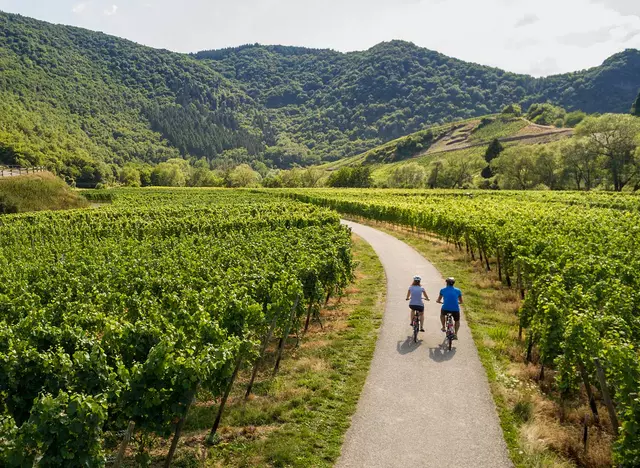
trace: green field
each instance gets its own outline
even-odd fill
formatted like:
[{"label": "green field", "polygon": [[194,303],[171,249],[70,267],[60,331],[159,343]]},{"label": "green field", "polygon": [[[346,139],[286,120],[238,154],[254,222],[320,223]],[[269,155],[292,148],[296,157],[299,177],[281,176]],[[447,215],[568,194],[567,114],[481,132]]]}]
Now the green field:
[{"label": "green field", "polygon": [[[619,429],[606,422],[617,441],[614,446],[614,462],[622,466],[636,466],[640,461],[640,435],[636,429],[640,416],[637,390],[640,386],[640,371],[638,349],[640,341],[640,243],[640,196],[599,193],[498,192],[351,190],[281,191],[284,196],[335,209],[348,215],[404,226],[433,235],[476,260],[488,271],[497,272],[498,281],[522,294],[523,300],[513,329],[503,328],[500,337],[519,336],[526,342],[525,361],[537,366],[539,375],[554,375],[551,381],[540,379],[551,397],[561,402],[562,408],[579,405],[587,390],[602,396],[595,357],[599,359],[620,425]],[[600,419],[606,421],[605,401],[600,399]]]},{"label": "green field", "polygon": [[[407,228],[399,235],[445,269],[456,272],[469,296],[469,320],[496,399],[511,456],[519,467],[569,462],[591,467],[609,463],[632,467],[640,463],[638,424],[640,310],[640,196],[615,193],[325,189],[267,190],[138,189],[85,192],[91,201],[104,203],[100,208],[2,216],[0,226],[0,438],[0,465],[25,466],[42,457],[44,464],[73,466],[71,459],[98,466],[116,456],[126,427],[134,428],[126,463],[163,462],[175,437],[179,463],[207,463],[211,466],[330,466],[335,460],[368,370],[380,317],[382,271],[371,250],[339,226],[339,214]],[[570,443],[546,444],[543,451],[530,447],[531,434],[561,433],[566,441],[580,431],[580,419],[591,414],[584,392],[592,389],[601,424],[591,423],[591,452],[580,455]],[[612,429],[595,363],[598,356],[621,428]],[[256,362],[261,362],[251,399],[244,403],[244,392]],[[271,378],[282,336],[286,346],[278,377]],[[558,417],[536,411],[552,404],[566,416]],[[224,409],[216,436],[208,435],[220,408]],[[326,299],[343,295],[345,300],[325,304]],[[527,379],[525,373],[546,376]]]},{"label": "green field", "polygon": [[[153,436],[169,437],[193,405],[194,396],[205,394],[210,401],[224,397],[242,366],[249,367],[266,353],[267,337],[286,337],[291,333],[299,334],[306,317],[317,317],[327,296],[339,295],[352,282],[354,269],[350,236],[335,212],[294,201],[240,191],[118,191],[111,204],[102,208],[3,216],[0,229],[0,414],[3,431],[0,440],[0,466],[31,466],[36,459],[49,466],[102,466],[109,451],[116,448],[104,443],[133,423],[138,462],[152,456]],[[340,438],[344,422],[337,418],[335,436]],[[206,422],[211,429],[215,415]]]}]

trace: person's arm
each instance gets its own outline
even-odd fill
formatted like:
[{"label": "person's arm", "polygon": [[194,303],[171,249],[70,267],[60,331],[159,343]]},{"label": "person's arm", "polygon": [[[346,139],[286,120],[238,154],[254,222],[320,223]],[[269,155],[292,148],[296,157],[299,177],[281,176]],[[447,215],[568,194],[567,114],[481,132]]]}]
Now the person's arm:
[{"label": "person's arm", "polygon": [[463,304],[463,298],[462,293],[460,293],[459,298],[459,304]]},{"label": "person's arm", "polygon": [[404,300],[409,300],[410,296],[410,289],[409,291],[408,289],[406,299]]},{"label": "person's arm", "polygon": [[423,287],[422,292],[424,297],[427,301],[431,301],[430,300],[427,294],[425,289]]},{"label": "person's arm", "polygon": [[441,295],[440,293],[436,302],[441,304],[443,299],[442,293]]}]

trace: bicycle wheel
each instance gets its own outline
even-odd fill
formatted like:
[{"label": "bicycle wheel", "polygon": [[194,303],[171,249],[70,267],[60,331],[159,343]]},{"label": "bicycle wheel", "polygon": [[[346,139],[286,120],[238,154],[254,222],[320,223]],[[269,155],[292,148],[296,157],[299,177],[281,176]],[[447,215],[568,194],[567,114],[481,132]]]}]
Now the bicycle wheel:
[{"label": "bicycle wheel", "polygon": [[450,314],[447,318],[447,332],[448,346],[448,350],[452,350],[452,346],[453,338],[455,334],[453,330],[454,329],[453,320],[451,315]]}]

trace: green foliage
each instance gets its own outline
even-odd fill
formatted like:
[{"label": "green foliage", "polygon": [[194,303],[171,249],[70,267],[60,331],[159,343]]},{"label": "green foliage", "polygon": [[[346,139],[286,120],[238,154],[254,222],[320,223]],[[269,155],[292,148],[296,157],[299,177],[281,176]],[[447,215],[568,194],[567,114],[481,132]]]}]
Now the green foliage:
[{"label": "green foliage", "polygon": [[15,432],[14,444],[9,452],[5,454],[7,466],[32,466],[38,458],[37,466],[52,467],[66,466],[70,467],[105,466],[105,459],[102,444],[102,427],[107,418],[107,404],[103,395],[91,396],[79,394],[71,394],[61,391],[56,397],[46,394],[39,396],[33,406],[29,420]]},{"label": "green foliage", "polygon": [[387,143],[365,153],[364,158],[364,163],[390,163],[410,158],[428,149],[434,140],[434,132],[440,135],[443,129],[435,129],[429,129],[412,134]]},{"label": "green foliage", "polygon": [[275,146],[267,147],[264,154],[265,159],[271,162],[276,168],[290,168],[296,165],[309,165],[316,164],[320,162],[319,156],[312,154],[306,146],[294,142],[287,138],[280,138]]},{"label": "green foliage", "polygon": [[[640,408],[637,391],[640,386],[640,368],[638,311],[640,302],[640,248],[636,234],[640,225],[640,201],[636,195],[607,193],[501,192],[424,191],[342,190],[328,191],[298,190],[287,194],[297,199],[332,207],[344,213],[422,229],[459,248],[480,251],[492,265],[499,261],[504,280],[525,292],[524,302],[519,313],[520,323],[534,347],[540,363],[552,368],[556,376],[555,386],[564,398],[580,396],[582,380],[579,369],[584,364],[586,377],[597,387],[593,358],[600,357],[622,427],[616,437],[614,456],[617,466],[637,466],[640,446]],[[535,164],[540,160],[547,166],[549,155],[529,148],[530,172],[539,178],[545,175]],[[531,412],[524,403],[516,410],[523,421]],[[508,148],[496,161],[514,154]]]},{"label": "green foliage", "polygon": [[590,117],[581,122],[576,129],[576,135],[585,139],[589,152],[603,160],[604,168],[608,171],[614,190],[620,191],[640,175],[640,157],[637,153],[638,143],[640,135],[640,119],[627,114],[606,114],[599,117]]},{"label": "green foliage", "polygon": [[444,159],[434,161],[431,165],[431,172],[428,179],[428,185],[432,188],[469,188],[473,180],[473,176],[482,170],[483,163],[482,158],[478,155],[473,153],[462,156],[452,153],[447,155]]},{"label": "green foliage", "polygon": [[495,139],[512,136],[522,129],[527,126],[527,122],[523,119],[519,118],[514,118],[503,115],[497,117],[483,118],[480,123],[472,132],[470,139],[473,142],[489,142]]},{"label": "green foliage", "polygon": [[489,164],[482,170],[481,175],[484,179],[490,179],[494,174],[491,168],[490,163],[501,154],[504,149],[504,147],[497,138],[491,142],[486,151],[484,157],[485,161]]},{"label": "green foliage", "polygon": [[228,184],[232,187],[254,187],[259,186],[261,179],[260,174],[252,169],[248,164],[241,164],[235,168],[229,173],[228,180],[229,180]]},{"label": "green foliage", "polygon": [[396,167],[391,173],[388,180],[388,186],[396,188],[420,188],[424,187],[427,179],[427,172],[424,167],[416,163],[410,163]]},{"label": "green foliage", "polygon": [[563,127],[566,112],[563,108],[547,103],[542,104],[532,104],[529,108],[526,115],[527,119],[534,123],[541,125]]},{"label": "green foliage", "polygon": [[513,103],[508,105],[502,109],[502,114],[503,114],[515,117],[521,117],[522,115],[522,109],[520,105],[518,104],[513,104]]},{"label": "green foliage", "polygon": [[541,186],[552,189],[558,188],[562,170],[557,146],[547,146],[527,145],[507,148],[500,156],[492,161],[491,166],[492,170],[500,176],[500,186],[508,189],[529,190]]},{"label": "green foliage", "polygon": [[229,79],[244,84],[252,95],[274,115],[278,130],[292,135],[293,139],[310,147],[325,160],[336,160],[342,157],[360,153],[369,148],[419,130],[425,126],[499,112],[517,102],[527,106],[534,102],[552,102],[572,110],[581,109],[590,112],[626,112],[632,99],[627,81],[632,80],[640,88],[640,52],[629,50],[611,57],[601,67],[581,72],[538,79],[460,61],[403,41],[392,41],[380,44],[366,51],[343,54],[329,50],[319,50],[294,47],[249,45],[230,49],[200,52],[196,57],[209,63]]},{"label": "green foliage", "polygon": [[262,181],[262,185],[269,188],[286,187],[290,188],[303,187],[311,188],[320,186],[322,181],[325,177],[325,171],[314,167],[305,169],[297,168],[289,170],[282,170],[270,171]]},{"label": "green foliage", "polygon": [[485,153],[484,157],[486,162],[489,163],[494,159],[500,155],[500,154],[504,149],[504,147],[497,138],[490,143]]},{"label": "green foliage", "polygon": [[[152,433],[166,436],[172,432],[199,387],[212,398],[219,398],[229,384],[238,356],[251,365],[270,324],[275,322],[277,334],[297,325],[309,307],[315,308],[328,293],[339,292],[353,279],[350,233],[340,225],[337,213],[290,200],[280,200],[258,193],[211,190],[112,190],[107,191],[113,203],[101,209],[5,216],[0,229],[0,465],[9,466],[45,466],[105,466],[101,431],[106,427],[116,431],[133,420],[140,440]],[[149,456],[143,451],[137,459],[142,462]]]},{"label": "green foliage", "polygon": [[139,170],[134,167],[129,165],[122,168],[119,177],[119,182],[125,186],[132,187],[141,187],[141,175]]},{"label": "green foliage", "polygon": [[188,170],[189,170],[188,163],[182,161],[187,165],[174,162],[178,159],[172,159],[173,162],[167,162],[161,163],[154,168],[151,174],[151,179],[152,185],[157,186],[180,187],[186,186]]},{"label": "green foliage", "polygon": [[31,211],[56,210],[87,207],[87,201],[80,195],[69,187],[65,182],[49,173],[39,173],[30,175],[0,178],[0,213],[17,213]]},{"label": "green foliage", "polygon": [[[626,112],[633,99],[630,89],[640,89],[640,54],[632,49],[611,57],[602,66],[590,70],[540,79],[460,61],[400,40],[380,44],[366,51],[343,54],[335,51],[276,46],[249,45],[233,49],[204,52],[189,56],[147,48],[124,40],[76,28],[53,25],[15,15],[0,13],[0,62],[3,72],[0,81],[0,163],[46,166],[83,187],[114,183],[122,166],[131,162],[155,165],[177,157],[189,160],[205,158],[214,164],[233,161],[235,165],[259,160],[274,168],[291,168],[358,154],[431,125],[505,111],[517,116],[518,103],[549,102],[572,110],[581,109],[588,112]],[[386,162],[408,158],[428,148],[430,141],[408,139],[372,160]],[[560,121],[544,115],[538,121],[561,125]]]},{"label": "green foliage", "polygon": [[245,146],[253,155],[262,151],[268,130],[258,106],[245,94],[204,64],[186,56],[140,46],[124,40],[76,28],[52,25],[16,15],[0,13],[0,59],[3,71],[0,83],[0,162],[28,165],[45,165],[80,183],[110,182],[114,171],[100,169],[102,164],[121,166],[130,161],[142,161],[155,164],[180,155],[215,157],[227,149]]},{"label": "green foliage", "polygon": [[354,187],[361,188],[370,187],[372,183],[371,168],[367,166],[358,166],[354,167],[344,167],[332,173],[327,180],[327,185],[333,187]]},{"label": "green foliage", "polygon": [[587,117],[587,113],[580,111],[574,111],[566,114],[564,122],[564,126],[568,128],[574,128]]}]

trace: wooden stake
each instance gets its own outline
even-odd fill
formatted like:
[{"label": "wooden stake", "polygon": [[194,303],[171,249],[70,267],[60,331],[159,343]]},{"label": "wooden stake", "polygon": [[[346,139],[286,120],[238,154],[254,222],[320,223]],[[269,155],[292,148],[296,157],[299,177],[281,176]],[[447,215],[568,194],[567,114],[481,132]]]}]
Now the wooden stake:
[{"label": "wooden stake", "polygon": [[599,381],[602,393],[605,404],[608,410],[611,421],[613,432],[617,435],[620,426],[612,399],[611,398],[607,384],[605,374],[600,362],[599,358],[594,358],[594,362],[596,367],[597,372],[597,376]]},{"label": "wooden stake", "polygon": [[215,421],[208,438],[209,442],[212,443],[220,423],[223,412],[226,405],[227,400],[232,388],[234,382],[236,378],[244,356],[241,349],[238,351],[238,355],[233,373],[224,395],[221,401]]},{"label": "wooden stake", "polygon": [[295,313],[299,302],[300,296],[298,296],[295,301],[293,306],[291,310],[291,315],[289,320],[287,323],[286,329],[280,342],[279,348],[278,350],[277,357],[272,376],[275,376],[277,374],[282,356],[285,344],[286,344],[286,340],[289,334],[291,326],[295,317]]},{"label": "wooden stake", "polygon": [[307,313],[304,330],[303,333],[305,335],[308,330],[308,329],[310,322],[312,310],[312,302],[310,302],[308,308]]},{"label": "wooden stake", "polygon": [[583,433],[583,445],[584,453],[586,454],[588,450],[588,437],[589,433],[588,422],[589,418],[586,414],[584,418]]},{"label": "wooden stake", "polygon": [[600,423],[598,411],[594,396],[592,390],[587,371],[581,359],[578,359],[578,365],[579,369],[587,395],[588,395],[589,403],[596,424]]},{"label": "wooden stake", "polygon": [[489,272],[491,271],[488,255],[485,249],[484,255],[486,266],[486,271]]},{"label": "wooden stake", "polygon": [[185,409],[184,415],[180,419],[177,425],[169,452],[165,461],[164,468],[169,468],[174,455],[185,424],[186,418],[194,397],[195,393],[195,389],[189,392],[188,397],[188,402]]},{"label": "wooden stake", "polygon": [[130,420],[128,427],[126,431],[123,439],[120,445],[119,451],[114,463],[113,468],[120,468],[124,459],[125,453],[135,428],[135,422]]},{"label": "wooden stake", "polygon": [[521,297],[521,299],[525,299],[525,291],[522,279],[521,270],[519,265],[517,268],[517,282]]},{"label": "wooden stake", "polygon": [[526,358],[525,358],[527,363],[530,363],[532,359],[533,341],[533,337],[530,333],[529,336],[529,341],[527,349]]},{"label": "wooden stake", "polygon": [[278,315],[274,313],[274,316],[267,334],[264,339],[261,348],[260,354],[258,359],[254,365],[251,378],[246,391],[245,396],[245,401],[249,396],[251,394],[253,385],[258,372],[264,358],[269,341],[270,341],[277,322]]}]

